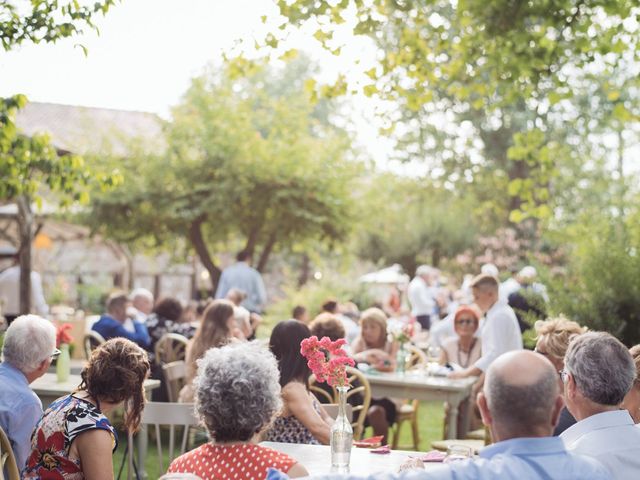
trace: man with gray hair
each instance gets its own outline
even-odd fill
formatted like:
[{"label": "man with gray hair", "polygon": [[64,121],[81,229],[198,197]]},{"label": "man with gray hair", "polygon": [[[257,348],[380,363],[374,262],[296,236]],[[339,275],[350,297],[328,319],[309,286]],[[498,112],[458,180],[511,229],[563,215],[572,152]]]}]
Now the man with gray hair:
[{"label": "man with gray hair", "polygon": [[2,351],[3,361],[0,366],[0,425],[8,437],[15,455],[19,471],[24,467],[31,449],[30,437],[37,422],[43,413],[41,401],[35,393],[29,388],[29,384],[44,374],[50,366],[52,359],[60,353],[56,348],[56,330],[51,322],[36,315],[24,315],[15,319],[6,331]]},{"label": "man with gray hair", "polygon": [[604,332],[589,332],[575,338],[570,344],[564,360],[565,367],[561,374],[564,385],[565,401],[568,409],[578,422],[563,432],[560,436],[569,450],[596,458],[609,468],[615,479],[626,479],[640,477],[640,429],[635,426],[632,418],[627,410],[621,410],[620,406],[625,396],[631,388],[636,375],[636,371],[633,359],[627,348],[613,336]]},{"label": "man with gray hair", "polygon": [[[559,390],[557,372],[549,360],[540,354],[521,350],[506,353],[497,358],[488,369],[482,393],[478,394],[477,402],[485,425],[490,426],[492,438],[495,443],[481,450],[477,460],[465,460],[423,470],[421,460],[419,468],[396,474],[377,474],[365,478],[371,480],[563,480],[569,479],[592,480],[603,480],[612,478],[607,469],[595,459],[569,452],[560,438],[551,436],[563,405]],[[352,476],[333,476],[316,478],[355,480],[364,478]],[[273,474],[269,479],[287,478]]]}]

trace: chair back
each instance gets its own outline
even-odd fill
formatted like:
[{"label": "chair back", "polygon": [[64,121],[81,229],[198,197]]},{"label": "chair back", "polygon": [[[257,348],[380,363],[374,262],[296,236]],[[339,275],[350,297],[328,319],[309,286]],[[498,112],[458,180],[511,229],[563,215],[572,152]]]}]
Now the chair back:
[{"label": "chair back", "polygon": [[85,334],[83,338],[83,343],[84,351],[86,359],[89,359],[93,350],[106,341],[99,333],[93,330],[88,330]]},{"label": "chair back", "polygon": [[158,366],[180,360],[186,360],[186,351],[188,343],[188,339],[182,335],[174,333],[167,333],[160,338],[155,346],[155,362]]},{"label": "chair back", "polygon": [[[147,402],[142,414],[141,425],[141,430],[137,435],[147,435],[149,427],[153,427],[156,444],[159,467],[158,472],[165,472],[172,460],[186,452],[189,438],[189,427],[199,426],[199,422],[195,415],[193,403]],[[128,476],[129,480],[133,479],[133,436],[130,432],[128,440],[128,459],[129,463]],[[168,427],[169,433],[168,458],[163,450],[162,443],[161,426]],[[168,465],[164,465],[164,458],[167,458]]]},{"label": "chair back", "polygon": [[7,475],[6,480],[20,480],[20,476],[15,457],[9,440],[2,428],[0,426],[0,479],[5,480],[5,471]]},{"label": "chair back", "polygon": [[[359,440],[364,432],[364,425],[366,417],[371,401],[371,387],[367,379],[362,372],[355,368],[347,366],[346,369],[348,381],[353,387],[346,394],[347,403],[352,396],[362,394],[362,403],[352,407],[352,412],[357,416],[352,423],[354,439]],[[330,391],[319,387],[315,375],[311,375],[309,379],[309,390],[318,396],[323,404],[326,399],[328,403],[338,403],[338,391],[332,387]]]},{"label": "chair back", "polygon": [[165,381],[165,385],[167,389],[168,399],[169,402],[178,402],[179,394],[186,382],[186,364],[184,360],[179,360],[162,365],[162,368]]},{"label": "chair back", "polygon": [[406,369],[415,369],[420,368],[424,366],[428,363],[428,358],[423,350],[411,344],[407,344],[405,347],[409,354],[409,357],[407,361]]}]

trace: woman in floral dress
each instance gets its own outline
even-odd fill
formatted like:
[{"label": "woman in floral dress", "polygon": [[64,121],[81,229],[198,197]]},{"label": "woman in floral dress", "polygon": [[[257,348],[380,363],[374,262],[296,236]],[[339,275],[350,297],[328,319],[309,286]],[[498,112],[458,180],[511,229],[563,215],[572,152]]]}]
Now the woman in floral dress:
[{"label": "woman in floral dress", "polygon": [[52,403],[36,426],[32,438],[32,450],[22,474],[22,479],[77,480],[87,478],[113,480],[112,453],[117,446],[117,434],[105,414],[125,401],[125,413],[124,422],[126,429],[133,432],[138,429],[145,400],[143,384],[148,375],[150,367],[146,352],[134,343],[123,338],[115,338],[104,343],[93,352],[88,364],[81,374],[82,380],[78,390]]}]

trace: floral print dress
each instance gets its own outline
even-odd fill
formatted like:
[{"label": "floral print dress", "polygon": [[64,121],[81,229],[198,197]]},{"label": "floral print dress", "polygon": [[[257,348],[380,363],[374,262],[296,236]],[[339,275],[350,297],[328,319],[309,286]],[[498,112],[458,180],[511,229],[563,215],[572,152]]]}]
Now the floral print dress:
[{"label": "floral print dress", "polygon": [[63,480],[80,480],[84,477],[79,459],[70,458],[69,453],[72,442],[81,433],[95,429],[102,429],[111,433],[114,451],[117,446],[117,434],[107,418],[102,414],[98,408],[89,401],[76,397],[72,394],[61,398],[52,403],[36,426],[31,440],[32,450],[22,474],[22,479]]}]

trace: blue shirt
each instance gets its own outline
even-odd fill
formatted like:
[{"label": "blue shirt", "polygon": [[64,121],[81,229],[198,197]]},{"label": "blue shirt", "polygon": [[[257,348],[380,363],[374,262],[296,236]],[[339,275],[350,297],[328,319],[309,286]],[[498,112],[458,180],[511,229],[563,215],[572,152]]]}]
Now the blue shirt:
[{"label": "blue shirt", "polygon": [[245,262],[239,262],[226,268],[222,273],[216,292],[215,298],[225,298],[230,289],[235,288],[243,291],[247,296],[241,305],[251,312],[260,313],[267,299],[265,288],[262,278],[259,272],[251,267]]},{"label": "blue shirt", "polygon": [[146,327],[143,323],[136,321],[132,322],[134,326],[134,332],[131,332],[124,328],[123,324],[119,322],[110,316],[105,314],[95,323],[93,324],[92,329],[94,330],[107,340],[112,338],[121,337],[126,338],[136,343],[144,349],[148,348],[151,340]]},{"label": "blue shirt", "polygon": [[41,400],[31,389],[25,376],[22,372],[7,362],[2,362],[0,366],[0,425],[9,439],[16,458],[18,470],[22,470],[31,451],[31,436],[35,426],[43,412]]},{"label": "blue shirt", "polygon": [[[461,461],[423,470],[411,470],[400,473],[388,473],[376,474],[366,477],[332,475],[311,477],[316,479],[365,480],[537,480],[611,480],[611,475],[605,467],[594,459],[584,456],[572,454],[566,450],[561,439],[557,437],[545,437],[543,438],[520,438],[503,441],[487,447],[481,450],[479,459]],[[266,477],[270,480],[279,480],[289,478],[285,476],[277,476],[273,471]]]}]

